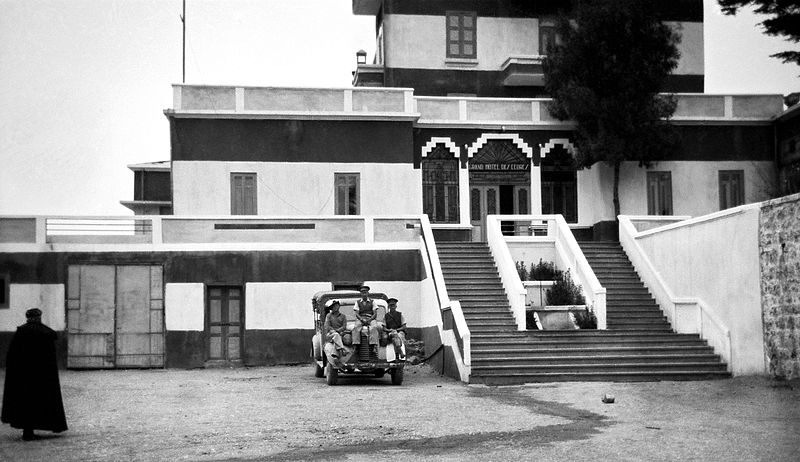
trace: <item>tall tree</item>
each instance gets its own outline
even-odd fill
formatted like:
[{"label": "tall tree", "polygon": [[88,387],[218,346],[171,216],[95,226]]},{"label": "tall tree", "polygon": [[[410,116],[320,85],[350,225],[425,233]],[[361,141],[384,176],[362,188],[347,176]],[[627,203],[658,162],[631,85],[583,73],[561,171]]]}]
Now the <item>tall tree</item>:
[{"label": "tall tree", "polygon": [[662,158],[675,146],[676,134],[666,120],[673,114],[676,104],[674,97],[659,94],[680,56],[676,45],[680,39],[679,35],[659,19],[655,2],[650,0],[578,0],[570,16],[561,15],[557,28],[559,38],[544,60],[545,87],[552,99],[547,108],[557,119],[575,121],[574,141],[577,167],[589,167],[602,160],[614,168],[613,197],[615,217],[620,214],[619,191],[619,168],[624,161],[638,161],[640,167]]},{"label": "tall tree", "polygon": [[[800,2],[796,0],[717,0],[723,12],[728,15],[735,15],[741,7],[752,6],[756,13],[769,16],[769,18],[760,23],[767,35],[776,36],[785,36],[787,40],[796,43],[800,42]],[[788,50],[771,55],[780,59],[785,63],[791,62],[800,65],[800,51]]]}]

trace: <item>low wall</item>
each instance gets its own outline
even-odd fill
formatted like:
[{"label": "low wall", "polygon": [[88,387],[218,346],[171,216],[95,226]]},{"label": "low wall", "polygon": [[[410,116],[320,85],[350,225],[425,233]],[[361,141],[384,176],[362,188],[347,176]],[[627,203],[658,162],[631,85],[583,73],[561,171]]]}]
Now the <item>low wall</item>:
[{"label": "low wall", "polygon": [[778,378],[795,379],[800,377],[800,193],[764,203],[761,209],[759,228],[759,244],[761,279],[761,303],[763,315],[764,343],[767,359],[767,367],[771,376]]}]

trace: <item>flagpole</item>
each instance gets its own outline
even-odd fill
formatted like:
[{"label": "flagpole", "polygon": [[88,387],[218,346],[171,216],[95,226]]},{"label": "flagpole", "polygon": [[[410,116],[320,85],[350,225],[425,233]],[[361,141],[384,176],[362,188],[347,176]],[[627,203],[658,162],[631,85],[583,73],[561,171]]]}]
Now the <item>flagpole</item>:
[{"label": "flagpole", "polygon": [[182,31],[183,35],[182,44],[182,83],[185,83],[185,59],[186,37],[186,0],[183,0],[183,6],[182,15],[180,16],[182,23]]}]

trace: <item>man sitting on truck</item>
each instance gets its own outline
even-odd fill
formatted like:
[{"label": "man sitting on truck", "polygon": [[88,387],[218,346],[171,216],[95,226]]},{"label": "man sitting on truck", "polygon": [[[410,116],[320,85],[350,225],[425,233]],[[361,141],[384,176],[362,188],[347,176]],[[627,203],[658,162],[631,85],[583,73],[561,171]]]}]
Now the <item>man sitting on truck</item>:
[{"label": "man sitting on truck", "polygon": [[355,308],[357,312],[355,324],[352,333],[352,341],[353,345],[360,345],[361,339],[361,330],[363,326],[369,326],[369,345],[371,346],[373,353],[377,354],[377,349],[379,341],[379,330],[373,300],[369,298],[370,287],[366,286],[361,286],[359,290],[361,294],[361,299],[357,300]]},{"label": "man sitting on truck", "polygon": [[345,348],[342,341],[342,336],[347,330],[347,319],[345,315],[339,311],[340,309],[340,303],[337,299],[330,302],[330,311],[325,318],[323,330],[325,333],[327,341],[332,342],[335,346],[339,356],[344,356]]},{"label": "man sitting on truck", "polygon": [[401,312],[397,311],[397,304],[398,300],[395,298],[390,298],[387,300],[389,311],[385,314],[384,323],[389,339],[393,342],[396,358],[402,360],[406,359],[401,348],[405,342],[405,337],[406,323]]}]

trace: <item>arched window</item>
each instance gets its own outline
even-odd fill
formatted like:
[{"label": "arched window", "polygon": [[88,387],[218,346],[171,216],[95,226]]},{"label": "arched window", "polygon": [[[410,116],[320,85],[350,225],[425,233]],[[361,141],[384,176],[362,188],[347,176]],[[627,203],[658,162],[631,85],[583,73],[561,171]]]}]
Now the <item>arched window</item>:
[{"label": "arched window", "polygon": [[459,212],[458,186],[459,166],[458,161],[448,149],[442,145],[437,145],[428,156],[422,159],[423,207],[423,212],[427,214],[431,223],[458,223],[460,219]]}]

